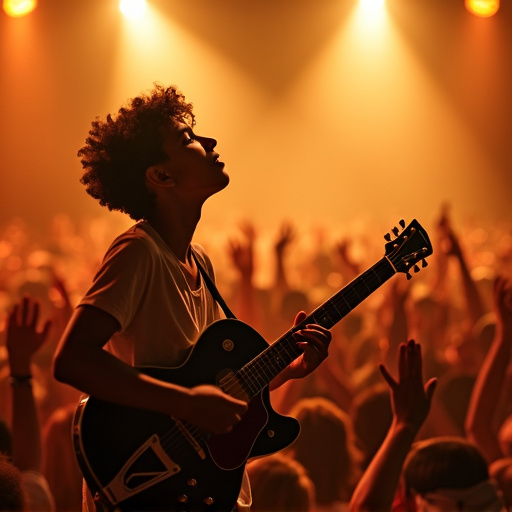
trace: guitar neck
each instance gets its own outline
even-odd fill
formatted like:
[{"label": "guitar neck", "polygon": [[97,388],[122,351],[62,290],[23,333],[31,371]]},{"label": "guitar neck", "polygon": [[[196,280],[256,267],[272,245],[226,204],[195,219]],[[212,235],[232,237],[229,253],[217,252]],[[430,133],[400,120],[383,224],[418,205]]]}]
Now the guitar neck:
[{"label": "guitar neck", "polygon": [[293,327],[261,353],[238,371],[236,377],[246,393],[251,397],[255,396],[276,377],[279,373],[302,353],[302,352],[292,334],[310,324],[316,324],[330,329],[397,272],[387,257],[383,257],[377,263],[351,282],[316,309],[302,322],[298,325]]}]

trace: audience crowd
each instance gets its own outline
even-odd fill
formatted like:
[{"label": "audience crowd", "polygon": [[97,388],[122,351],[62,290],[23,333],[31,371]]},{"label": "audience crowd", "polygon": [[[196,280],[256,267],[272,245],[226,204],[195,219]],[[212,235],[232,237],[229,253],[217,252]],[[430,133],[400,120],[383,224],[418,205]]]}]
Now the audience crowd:
[{"label": "audience crowd", "polygon": [[[298,418],[303,429],[294,443],[281,452],[248,463],[255,512],[422,511],[512,511],[512,264],[512,227],[505,225],[455,225],[448,207],[443,207],[435,219],[419,219],[428,229],[434,252],[425,268],[408,280],[404,274],[394,276],[334,326],[329,358],[306,379],[290,381],[270,394],[275,411]],[[21,220],[14,219],[0,228],[0,510],[51,511],[80,511],[82,479],[75,457],[71,431],[79,393],[52,378],[52,355],[75,305],[89,285],[108,243],[121,228],[108,219],[94,220],[79,228],[63,215],[55,218],[49,235],[40,241]],[[255,328],[270,343],[289,330],[298,311],[309,313],[385,256],[386,240],[381,236],[393,229],[357,220],[335,228],[326,225],[307,229],[287,222],[263,228],[250,222],[203,231],[197,236],[215,264],[217,287],[237,317]]]}]

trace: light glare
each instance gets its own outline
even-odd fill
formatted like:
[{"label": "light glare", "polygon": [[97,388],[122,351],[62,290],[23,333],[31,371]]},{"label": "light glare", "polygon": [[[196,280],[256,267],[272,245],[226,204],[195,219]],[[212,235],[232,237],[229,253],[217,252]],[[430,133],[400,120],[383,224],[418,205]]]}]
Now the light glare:
[{"label": "light glare", "polygon": [[37,0],[3,0],[3,8],[6,14],[12,17],[21,17],[27,15],[35,9],[37,5]]},{"label": "light glare", "polygon": [[380,8],[384,6],[385,0],[360,0],[360,5],[365,9],[371,10]]},{"label": "light glare", "polygon": [[119,7],[122,13],[127,17],[131,19],[135,19],[141,17],[145,13],[147,5],[145,0],[120,0]]},{"label": "light glare", "polygon": [[499,10],[500,2],[499,0],[465,0],[466,7],[471,13],[481,17],[489,17],[495,14]]}]

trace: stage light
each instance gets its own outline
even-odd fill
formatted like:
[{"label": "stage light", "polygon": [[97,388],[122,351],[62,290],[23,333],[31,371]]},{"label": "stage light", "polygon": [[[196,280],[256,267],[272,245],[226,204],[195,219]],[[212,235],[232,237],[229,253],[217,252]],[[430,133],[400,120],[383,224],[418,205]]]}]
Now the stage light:
[{"label": "stage light", "polygon": [[385,0],[360,0],[360,5],[365,9],[377,9],[383,6],[385,2]]},{"label": "stage light", "polygon": [[3,8],[6,14],[12,17],[21,17],[27,15],[35,9],[37,5],[37,0],[3,0]]},{"label": "stage light", "polygon": [[127,17],[131,19],[135,19],[142,16],[146,10],[147,5],[145,0],[120,0],[119,7],[122,13]]},{"label": "stage light", "polygon": [[465,0],[465,4],[468,11],[480,17],[489,17],[495,14],[499,9],[500,4],[500,0]]}]

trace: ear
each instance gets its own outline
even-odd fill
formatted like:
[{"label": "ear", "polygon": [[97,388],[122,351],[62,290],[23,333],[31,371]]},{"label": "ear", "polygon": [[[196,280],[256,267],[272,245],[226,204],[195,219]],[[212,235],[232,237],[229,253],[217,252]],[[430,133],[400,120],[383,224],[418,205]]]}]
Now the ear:
[{"label": "ear", "polygon": [[169,175],[158,166],[152,166],[147,168],[145,175],[147,180],[152,184],[158,186],[173,187],[176,183],[174,178]]}]

